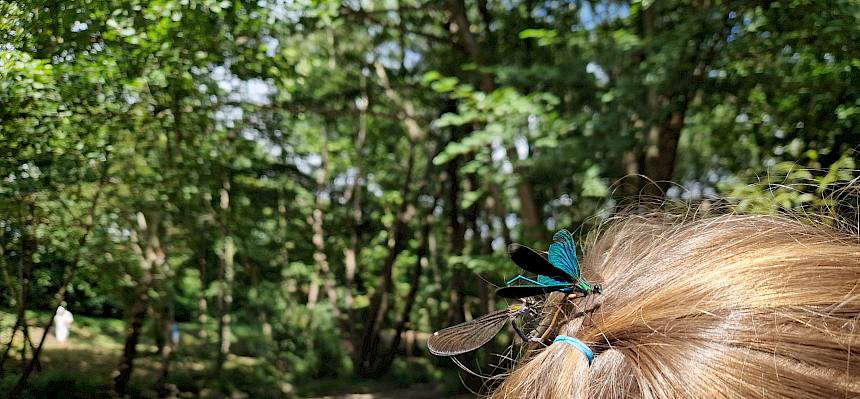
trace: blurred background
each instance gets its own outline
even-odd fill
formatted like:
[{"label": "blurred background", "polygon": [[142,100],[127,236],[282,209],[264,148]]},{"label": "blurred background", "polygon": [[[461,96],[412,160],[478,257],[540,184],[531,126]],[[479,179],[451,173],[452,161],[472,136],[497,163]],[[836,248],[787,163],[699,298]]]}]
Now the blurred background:
[{"label": "blurred background", "polygon": [[[814,211],[839,207],[832,194],[857,177],[860,113],[860,4],[856,0],[726,1],[357,0],[344,2],[307,0],[0,1],[0,391],[12,397],[319,397],[375,392],[364,397],[435,397],[465,393],[452,362],[428,355],[424,343],[431,332],[503,306],[492,290],[518,272],[505,256],[505,245],[515,241],[545,249],[554,230],[567,227],[580,238],[628,205],[665,198],[747,212]],[[66,342],[44,334],[60,304],[75,316]],[[505,332],[469,364],[487,364],[512,341]]]}]

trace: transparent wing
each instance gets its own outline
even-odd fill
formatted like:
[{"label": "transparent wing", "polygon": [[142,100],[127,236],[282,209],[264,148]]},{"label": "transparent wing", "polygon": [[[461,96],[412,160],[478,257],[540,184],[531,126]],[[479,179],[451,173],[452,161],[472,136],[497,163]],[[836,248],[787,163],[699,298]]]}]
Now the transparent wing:
[{"label": "transparent wing", "polygon": [[437,331],[428,339],[428,347],[431,353],[440,356],[452,356],[472,351],[482,346],[494,338],[510,318],[511,310],[507,308],[486,314],[476,319]]},{"label": "transparent wing", "polygon": [[552,265],[568,274],[574,281],[580,279],[580,269],[576,254],[576,247],[572,236],[568,231],[563,229],[557,232],[553,237],[554,243],[550,245],[548,259]]}]

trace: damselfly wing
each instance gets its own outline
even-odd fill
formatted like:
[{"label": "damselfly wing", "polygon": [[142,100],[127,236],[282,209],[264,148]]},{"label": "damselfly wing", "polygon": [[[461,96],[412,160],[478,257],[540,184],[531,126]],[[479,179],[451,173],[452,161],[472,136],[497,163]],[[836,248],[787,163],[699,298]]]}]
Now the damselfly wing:
[{"label": "damselfly wing", "polygon": [[428,340],[428,347],[431,353],[440,356],[452,356],[457,355],[475,350],[484,345],[496,336],[508,320],[512,320],[519,315],[529,311],[525,305],[517,304],[500,310],[492,312],[475,319],[435,332]]},{"label": "damselfly wing", "polygon": [[574,290],[586,294],[596,291],[600,293],[601,289],[599,285],[593,285],[581,277],[581,269],[577,259],[575,242],[572,235],[566,230],[562,229],[553,236],[554,243],[550,245],[548,259],[557,268],[562,270],[570,276],[574,282]]},{"label": "damselfly wing", "polygon": [[[544,294],[556,291],[565,292],[577,291],[586,294],[600,290],[599,286],[592,285],[581,277],[581,272],[577,257],[575,244],[572,235],[564,229],[557,232],[553,237],[554,243],[549,246],[548,259],[543,257],[536,251],[522,245],[512,244],[509,248],[509,253],[513,261],[522,269],[539,275],[536,280],[520,275],[507,282],[507,286],[496,290],[497,295],[507,298],[522,298]],[[517,281],[526,281],[526,284],[516,285],[510,284]]]},{"label": "damselfly wing", "polygon": [[548,259],[552,266],[566,274],[570,281],[576,281],[581,278],[580,269],[576,253],[576,247],[572,236],[567,230],[563,229],[553,235],[554,243],[550,245]]},{"label": "damselfly wing", "polygon": [[539,276],[546,276],[561,281],[573,282],[570,276],[562,270],[556,267],[537,251],[524,245],[514,243],[508,246],[508,253],[512,261],[519,267],[524,270],[535,274]]}]

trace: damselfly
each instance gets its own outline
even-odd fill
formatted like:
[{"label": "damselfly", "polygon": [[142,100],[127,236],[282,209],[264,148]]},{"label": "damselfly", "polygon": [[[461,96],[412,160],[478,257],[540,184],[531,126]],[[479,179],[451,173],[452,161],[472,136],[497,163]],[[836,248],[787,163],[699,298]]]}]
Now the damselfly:
[{"label": "damselfly", "polygon": [[[506,287],[499,288],[495,293],[506,298],[522,298],[544,294],[556,291],[568,293],[576,291],[585,294],[601,291],[601,287],[590,283],[582,277],[576,254],[576,247],[572,235],[566,230],[560,230],[553,237],[554,243],[549,246],[548,259],[529,247],[513,244],[509,248],[510,258],[522,269],[537,274],[537,280],[531,279],[522,275],[518,275],[506,283]],[[515,285],[510,285],[518,281],[525,281],[527,284]]]},{"label": "damselfly", "polygon": [[428,340],[428,347],[431,353],[440,356],[453,356],[472,351],[477,349],[484,345],[496,336],[509,319],[517,334],[525,341],[531,340],[517,324],[515,319],[522,315],[535,312],[525,304],[515,304],[506,308],[486,314],[478,318],[435,332]]}]

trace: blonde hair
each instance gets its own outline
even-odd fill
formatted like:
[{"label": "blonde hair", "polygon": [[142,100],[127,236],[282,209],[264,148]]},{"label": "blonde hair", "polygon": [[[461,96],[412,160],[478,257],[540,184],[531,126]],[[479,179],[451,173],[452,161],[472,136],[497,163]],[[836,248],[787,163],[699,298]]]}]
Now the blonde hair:
[{"label": "blonde hair", "polygon": [[854,360],[853,347],[860,345],[857,319],[860,314],[860,244],[856,235],[834,228],[786,217],[725,215],[678,223],[655,217],[627,217],[611,224],[585,253],[581,263],[587,280],[603,284],[602,304],[589,312],[579,311],[590,298],[574,299],[554,298],[565,316],[549,337],[564,334],[586,342],[596,354],[592,366],[577,348],[560,342],[530,352],[516,369],[489,395],[493,398],[701,398],[738,397],[793,398],[856,397],[860,394],[860,364]]}]

